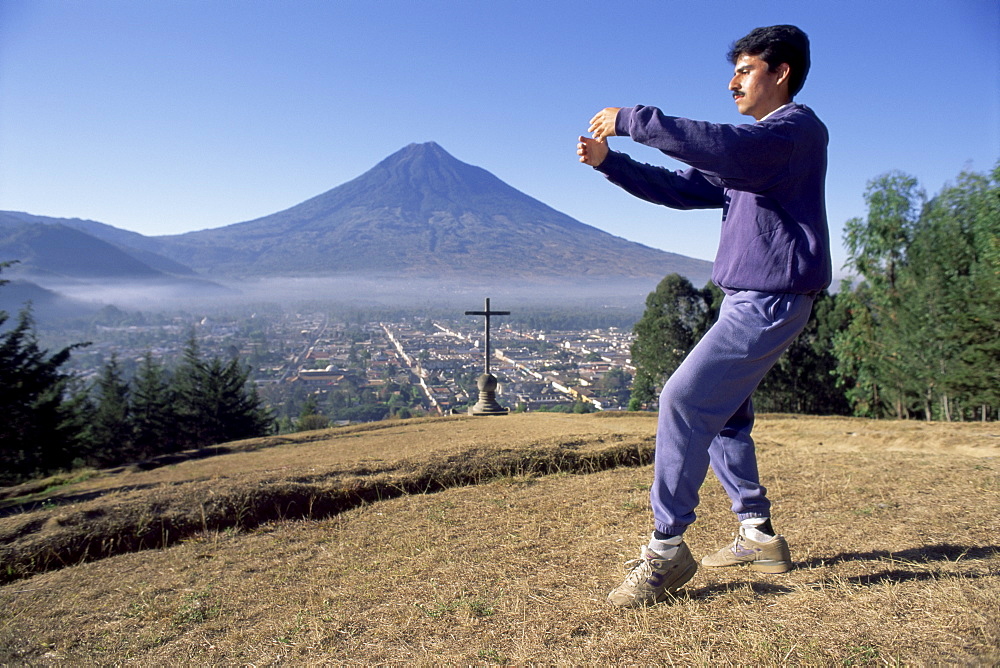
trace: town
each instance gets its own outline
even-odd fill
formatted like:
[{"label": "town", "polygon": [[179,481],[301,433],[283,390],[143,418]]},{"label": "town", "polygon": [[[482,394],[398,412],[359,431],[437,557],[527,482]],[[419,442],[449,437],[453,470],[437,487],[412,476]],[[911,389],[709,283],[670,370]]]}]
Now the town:
[{"label": "town", "polygon": [[[333,315],[321,308],[284,311],[274,308],[262,312],[203,315],[134,315],[111,309],[100,324],[61,329],[52,346],[87,340],[90,344],[73,352],[71,367],[82,380],[94,379],[112,356],[129,374],[148,353],[168,367],[178,362],[188,341],[194,340],[204,355],[230,359],[237,355],[248,367],[258,393],[283,430],[291,430],[303,411],[324,414],[336,423],[359,422],[395,417],[463,413],[477,400],[477,379],[485,367],[483,318],[468,316],[426,317],[395,313],[357,313]],[[626,316],[618,326],[552,330],[530,328],[521,320],[500,317],[492,320],[489,370],[498,378],[497,400],[511,411],[559,410],[581,412],[624,409],[628,405],[631,381],[635,371],[629,354],[633,335]]]}]

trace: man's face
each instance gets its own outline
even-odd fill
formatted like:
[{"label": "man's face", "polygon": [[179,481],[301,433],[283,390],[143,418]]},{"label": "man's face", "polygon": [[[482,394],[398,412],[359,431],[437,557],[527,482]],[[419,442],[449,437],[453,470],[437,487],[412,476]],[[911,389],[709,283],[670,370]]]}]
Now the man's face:
[{"label": "man's face", "polygon": [[743,54],[738,59],[735,65],[733,77],[729,85],[739,112],[759,120],[772,111],[785,104],[791,99],[788,93],[788,78],[789,68],[787,64],[782,63],[773,72],[769,71],[768,64],[758,56]]}]

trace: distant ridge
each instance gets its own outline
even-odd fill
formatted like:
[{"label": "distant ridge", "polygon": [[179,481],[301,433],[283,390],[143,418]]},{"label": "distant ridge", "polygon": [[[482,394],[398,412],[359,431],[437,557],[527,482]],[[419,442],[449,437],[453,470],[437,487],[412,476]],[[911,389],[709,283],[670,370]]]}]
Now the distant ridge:
[{"label": "distant ridge", "polygon": [[0,274],[1,279],[19,279],[4,288],[0,303],[8,311],[30,301],[37,312],[48,314],[76,315],[93,309],[95,300],[144,289],[147,295],[141,301],[148,305],[153,298],[219,295],[234,295],[233,291],[214,282],[197,276],[191,268],[148,250],[127,244],[147,245],[148,238],[93,221],[53,218],[18,212],[0,211],[0,262],[14,262]]},{"label": "distant ridge", "polygon": [[0,258],[19,261],[11,270],[25,274],[80,279],[105,278],[134,279],[148,279],[160,277],[164,274],[114,245],[72,227],[59,223],[39,223],[35,222],[4,226],[0,235]]}]

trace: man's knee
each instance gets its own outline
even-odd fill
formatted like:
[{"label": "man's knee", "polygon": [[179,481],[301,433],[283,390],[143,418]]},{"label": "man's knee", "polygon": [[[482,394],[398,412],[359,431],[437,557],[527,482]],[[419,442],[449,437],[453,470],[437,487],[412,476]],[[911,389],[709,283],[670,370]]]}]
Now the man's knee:
[{"label": "man's knee", "polygon": [[659,398],[660,411],[670,407],[676,407],[689,405],[695,397],[691,384],[676,382],[672,382],[668,380],[661,391]]}]

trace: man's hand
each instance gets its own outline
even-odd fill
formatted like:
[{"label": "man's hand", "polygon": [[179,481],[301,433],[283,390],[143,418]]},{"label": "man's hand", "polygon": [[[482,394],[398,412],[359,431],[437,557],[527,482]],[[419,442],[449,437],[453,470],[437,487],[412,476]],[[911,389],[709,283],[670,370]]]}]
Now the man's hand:
[{"label": "man's hand", "polygon": [[608,155],[609,149],[607,142],[603,140],[598,140],[580,136],[577,151],[581,162],[591,166],[596,167],[600,165]]},{"label": "man's hand", "polygon": [[599,112],[591,119],[589,129],[594,139],[603,140],[608,137],[616,135],[615,130],[615,124],[618,112],[620,108],[608,107]]}]

